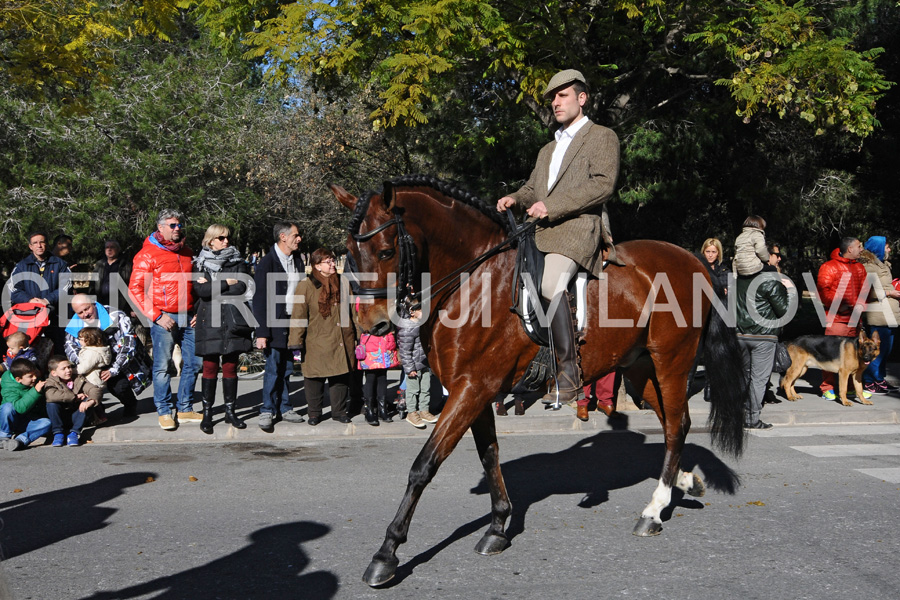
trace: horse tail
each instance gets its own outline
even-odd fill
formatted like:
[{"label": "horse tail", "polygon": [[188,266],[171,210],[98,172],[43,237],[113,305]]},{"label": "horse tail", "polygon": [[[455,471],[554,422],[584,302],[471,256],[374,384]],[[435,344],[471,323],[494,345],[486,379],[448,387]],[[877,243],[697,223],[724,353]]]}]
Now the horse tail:
[{"label": "horse tail", "polygon": [[734,328],[729,327],[717,310],[712,307],[708,318],[703,347],[711,407],[709,416],[710,432],[713,444],[721,450],[737,457],[743,453],[744,437],[743,425],[745,400],[749,392],[743,362],[742,351]]}]

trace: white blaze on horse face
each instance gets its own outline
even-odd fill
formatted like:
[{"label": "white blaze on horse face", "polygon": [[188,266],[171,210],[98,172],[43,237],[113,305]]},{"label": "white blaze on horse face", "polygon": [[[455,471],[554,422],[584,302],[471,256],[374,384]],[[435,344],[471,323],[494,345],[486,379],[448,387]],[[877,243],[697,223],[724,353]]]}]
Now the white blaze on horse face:
[{"label": "white blaze on horse face", "polygon": [[670,504],[672,488],[660,482],[653,494],[651,501],[647,506],[642,513],[642,518],[648,518],[661,525],[661,512]]}]

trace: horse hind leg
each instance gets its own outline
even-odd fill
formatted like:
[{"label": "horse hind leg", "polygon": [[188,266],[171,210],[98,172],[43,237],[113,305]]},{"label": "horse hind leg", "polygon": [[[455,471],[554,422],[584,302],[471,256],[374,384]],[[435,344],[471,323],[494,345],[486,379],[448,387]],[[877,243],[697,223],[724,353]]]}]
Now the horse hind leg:
[{"label": "horse hind leg", "polygon": [[[684,442],[690,427],[690,418],[687,411],[686,382],[675,381],[670,378],[659,384],[664,397],[653,397],[660,409],[658,413],[664,428],[666,450],[660,479],[649,504],[645,507],[633,531],[634,535],[643,537],[657,535],[662,531],[662,511],[670,505],[672,498],[672,488],[677,487],[683,491],[699,496],[705,494],[705,487],[699,477],[681,470],[680,465]],[[650,396],[655,396],[652,386],[646,385],[644,392]]]},{"label": "horse hind leg", "polygon": [[500,468],[498,446],[494,419],[488,404],[471,427],[474,439],[484,470],[491,497],[492,507],[491,511],[492,515],[491,525],[476,545],[475,552],[484,555],[494,555],[503,552],[509,545],[509,540],[505,530],[505,523],[511,513],[512,507],[507,492]]},{"label": "horse hind leg", "polygon": [[[657,535],[662,531],[661,512],[671,504],[673,486],[661,479],[653,495],[650,503],[644,510],[633,531],[634,535],[643,537]],[[674,487],[692,496],[701,497],[705,494],[706,488],[701,478],[695,474],[678,469]]]}]

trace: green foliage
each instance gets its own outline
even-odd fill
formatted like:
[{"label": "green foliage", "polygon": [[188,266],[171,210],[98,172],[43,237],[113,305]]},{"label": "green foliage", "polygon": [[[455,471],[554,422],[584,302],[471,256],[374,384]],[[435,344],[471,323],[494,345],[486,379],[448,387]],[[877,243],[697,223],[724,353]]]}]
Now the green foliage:
[{"label": "green foliage", "polygon": [[154,37],[165,40],[177,27],[178,16],[177,0],[145,0],[141,2],[115,2],[94,0],[0,0],[0,77],[34,99],[52,98],[62,101],[74,111],[84,110],[85,95],[92,85],[104,86],[110,83],[110,71],[115,61],[113,44],[139,36]]},{"label": "green foliage", "polygon": [[[371,128],[363,111],[299,96],[286,105],[282,94],[263,88],[250,65],[216,53],[206,37],[187,27],[173,34],[171,42],[133,40],[116,47],[116,78],[89,98],[96,111],[77,116],[3,91],[0,95],[0,259],[8,264],[24,255],[23,233],[36,227],[73,234],[77,248],[89,257],[102,248],[102,239],[115,236],[132,252],[153,229],[157,212],[166,207],[181,209],[187,217],[189,241],[195,248],[207,226],[217,221],[230,227],[244,250],[270,246],[270,227],[276,217],[300,221],[307,243],[338,247],[344,243],[346,215],[324,184],[336,180],[349,187],[377,182],[380,173],[411,169],[412,163],[395,164],[404,155]],[[369,166],[383,159],[393,163],[391,167]]]},{"label": "green foliage", "polygon": [[817,134],[823,134],[827,128],[838,127],[860,137],[869,136],[878,123],[874,115],[876,101],[892,86],[875,67],[875,59],[883,50],[879,48],[858,51],[853,49],[853,40],[846,37],[832,37],[818,26],[822,19],[801,1],[791,6],[779,1],[759,0],[736,15],[727,14],[708,25],[704,31],[686,36],[687,41],[701,40],[711,46],[723,48],[737,70],[728,78],[717,79],[716,83],[727,87],[737,102],[736,114],[748,119],[761,109],[773,110],[782,118],[791,114],[815,125]]}]

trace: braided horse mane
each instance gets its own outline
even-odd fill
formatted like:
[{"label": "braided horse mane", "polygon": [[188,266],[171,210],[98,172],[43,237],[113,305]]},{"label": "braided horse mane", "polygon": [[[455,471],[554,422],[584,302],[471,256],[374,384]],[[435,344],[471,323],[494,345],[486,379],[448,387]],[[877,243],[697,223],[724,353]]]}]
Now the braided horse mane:
[{"label": "braided horse mane", "polygon": [[[498,213],[494,207],[488,205],[477,196],[454,184],[429,175],[419,174],[409,174],[394,178],[384,184],[389,189],[393,187],[429,187],[441,193],[454,201],[458,201],[479,211],[500,227],[507,235],[511,232],[509,223],[502,213]],[[353,234],[357,234],[367,213],[371,199],[375,194],[384,194],[384,187],[376,191],[367,191],[359,197],[354,211],[348,226],[348,231]]]}]

